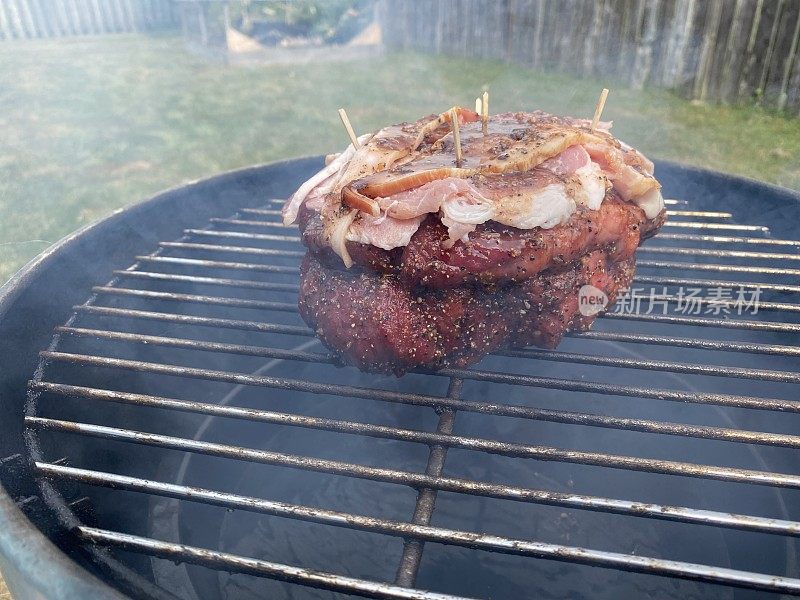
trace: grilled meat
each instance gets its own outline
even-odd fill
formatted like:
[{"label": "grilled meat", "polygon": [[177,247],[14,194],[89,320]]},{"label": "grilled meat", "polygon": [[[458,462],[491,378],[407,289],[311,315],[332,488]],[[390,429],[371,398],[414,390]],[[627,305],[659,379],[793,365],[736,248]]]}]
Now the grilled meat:
[{"label": "grilled meat", "polygon": [[579,289],[589,284],[604,292],[613,303],[619,291],[629,286],[634,272],[634,258],[616,261],[603,251],[596,251],[585,255],[562,271],[555,273],[542,273],[523,282],[499,287],[467,286],[443,290],[412,289],[396,277],[377,275],[368,271],[330,269],[308,254],[301,269],[300,313],[327,347],[338,353],[344,362],[369,371],[403,374],[412,369],[436,370],[450,366],[466,366],[501,348],[535,345],[554,348],[567,330],[587,330],[596,316],[583,316],[579,311]]},{"label": "grilled meat", "polygon": [[[488,285],[523,280],[549,269],[559,269],[595,249],[608,249],[613,260],[624,260],[632,256],[642,240],[654,234],[664,221],[663,213],[653,220],[646,219],[643,209],[610,195],[597,210],[584,210],[574,213],[567,222],[550,229],[535,228],[523,230],[492,222],[480,225],[466,242],[458,240],[452,247],[447,248],[448,232],[441,219],[431,216],[419,225],[407,245],[388,250],[369,244],[346,242],[354,264],[368,270],[398,276],[410,287],[421,285],[431,288],[450,288],[472,283]],[[329,268],[343,268],[341,259],[325,244],[320,215],[306,214],[307,220],[301,220],[304,244]]]},{"label": "grilled meat", "polygon": [[578,313],[578,290],[588,284],[605,292],[611,302],[633,277],[635,251],[643,239],[656,233],[665,219],[664,203],[650,160],[608,134],[608,123],[593,132],[586,121],[535,113],[508,113],[492,117],[484,134],[475,113],[459,108],[463,160],[456,164],[448,113],[386,128],[371,137],[363,136],[361,149],[348,148],[297,191],[284,208],[285,222],[298,221],[308,253],[301,272],[300,310],[303,317],[344,361],[366,370],[399,374],[415,368],[434,370],[450,365],[465,366],[500,348],[529,345],[555,346],[567,330],[588,328],[595,317]]}]

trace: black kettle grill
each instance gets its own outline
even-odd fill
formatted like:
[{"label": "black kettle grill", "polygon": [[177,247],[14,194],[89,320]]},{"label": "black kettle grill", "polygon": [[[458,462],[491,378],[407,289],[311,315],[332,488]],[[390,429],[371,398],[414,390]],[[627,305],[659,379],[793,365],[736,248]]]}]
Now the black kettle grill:
[{"label": "black kettle grill", "polygon": [[207,599],[374,597],[378,598],[753,598],[800,594],[796,539],[800,533],[799,304],[800,194],[757,182],[664,162],[656,163],[671,215],[663,231],[640,249],[634,292],[640,289],[641,305],[634,311],[609,311],[588,333],[572,334],[557,350],[523,349],[494,354],[473,368],[395,378],[369,375],[338,366],[296,314],[297,271],[303,252],[296,230],[279,224],[282,199],[321,165],[321,158],[306,158],[245,169],[170,190],[65,238],[29,265],[0,291],[0,567],[21,597]]}]

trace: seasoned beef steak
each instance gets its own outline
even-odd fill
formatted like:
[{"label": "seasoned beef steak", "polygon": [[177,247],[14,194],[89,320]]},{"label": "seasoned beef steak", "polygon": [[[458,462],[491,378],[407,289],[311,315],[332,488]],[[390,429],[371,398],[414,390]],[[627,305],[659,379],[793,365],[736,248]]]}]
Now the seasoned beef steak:
[{"label": "seasoned beef steak", "polygon": [[422,285],[437,289],[454,287],[476,283],[491,285],[522,281],[547,271],[561,269],[588,253],[600,249],[606,250],[611,260],[623,261],[632,257],[640,242],[642,232],[647,221],[642,210],[636,206],[609,196],[597,211],[587,210],[578,211],[564,224],[548,229],[521,230],[491,222],[487,223],[470,235],[468,243],[458,242],[450,249],[443,248],[446,231],[436,218],[429,218],[412,238],[402,256],[400,270],[401,276],[408,286]]},{"label": "seasoned beef steak", "polygon": [[593,251],[559,272],[543,273],[523,281],[496,287],[471,286],[439,290],[412,289],[404,285],[396,275],[380,275],[366,271],[328,269],[312,255],[307,255],[301,269],[300,314],[327,346],[340,354],[344,362],[368,371],[401,375],[412,369],[435,370],[450,366],[462,367],[476,362],[489,353],[501,348],[531,345],[556,347],[566,330],[587,330],[595,317],[582,315],[578,309],[578,292],[583,285],[592,285],[606,293],[613,304],[619,290],[629,286],[634,270],[633,257],[618,261],[603,251]]},{"label": "seasoned beef steak", "polygon": [[[435,289],[456,287],[473,283],[492,285],[521,281],[551,269],[559,269],[589,252],[599,249],[608,249],[613,260],[624,260],[631,257],[641,242],[659,229],[664,220],[664,213],[654,220],[648,220],[640,207],[610,195],[597,210],[579,210],[565,223],[549,229],[520,230],[492,222],[480,225],[470,236],[468,243],[458,241],[449,250],[442,245],[448,234],[437,216],[431,216],[425,220],[406,247],[386,250],[367,244],[347,242],[347,247],[355,265],[379,273],[399,275],[406,284],[413,287],[419,285]],[[321,219],[318,213],[301,211],[300,226],[304,244],[323,264],[335,269],[344,267],[341,261],[325,241]]]}]

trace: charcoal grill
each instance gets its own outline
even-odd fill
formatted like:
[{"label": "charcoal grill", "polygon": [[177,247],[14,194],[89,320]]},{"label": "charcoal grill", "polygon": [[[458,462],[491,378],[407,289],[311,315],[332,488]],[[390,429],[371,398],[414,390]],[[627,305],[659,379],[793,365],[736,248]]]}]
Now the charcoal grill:
[{"label": "charcoal grill", "polygon": [[[793,240],[800,217],[800,197],[793,192],[743,179],[663,162],[656,163],[672,215],[662,232],[640,249],[636,285],[647,290],[639,314],[609,313],[589,332],[570,335],[557,351],[530,349],[500,352],[474,367],[391,379],[339,367],[303,324],[296,309],[298,263],[303,254],[296,232],[278,223],[281,200],[322,163],[318,157],[242,170],[167,192],[62,241],[5,287],[0,302],[0,355],[4,360],[0,407],[4,429],[0,449],[0,555],[11,584],[48,597],[247,598],[367,596],[377,598],[548,597],[755,597],[800,593],[796,543],[800,530],[798,311],[800,241]],[[734,299],[712,291],[719,288],[761,292],[757,314],[736,314]],[[703,290],[694,315],[679,311],[686,286]]]}]

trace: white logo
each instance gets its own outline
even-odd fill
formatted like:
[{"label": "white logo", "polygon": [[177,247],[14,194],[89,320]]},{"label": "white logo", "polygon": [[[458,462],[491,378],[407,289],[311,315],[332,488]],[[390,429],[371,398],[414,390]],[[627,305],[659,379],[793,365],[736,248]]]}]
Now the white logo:
[{"label": "white logo", "polygon": [[601,290],[591,285],[585,285],[580,288],[578,295],[579,311],[583,316],[593,316],[604,310],[607,306],[609,301],[608,296]]}]

